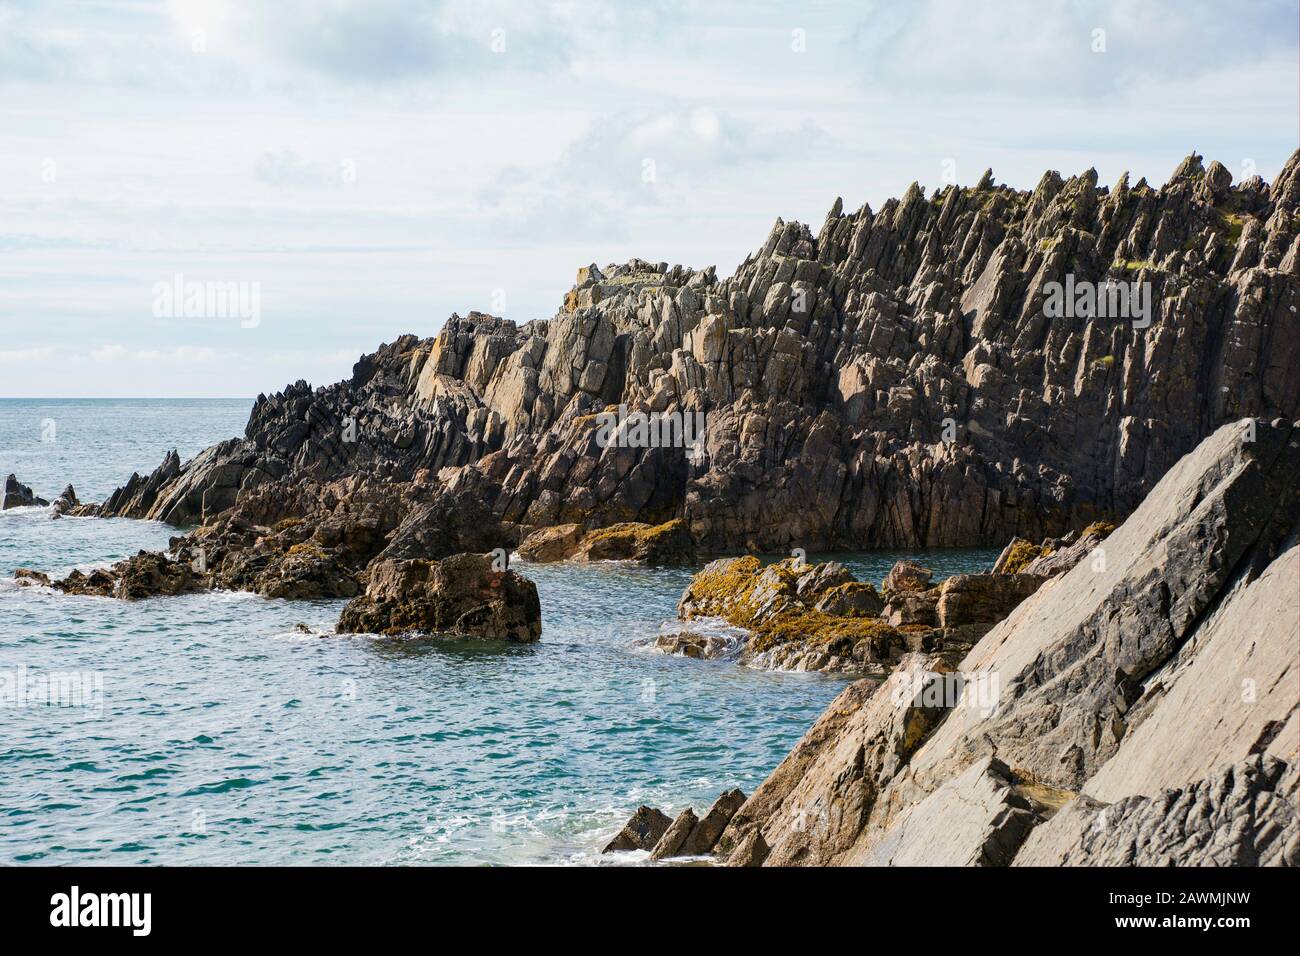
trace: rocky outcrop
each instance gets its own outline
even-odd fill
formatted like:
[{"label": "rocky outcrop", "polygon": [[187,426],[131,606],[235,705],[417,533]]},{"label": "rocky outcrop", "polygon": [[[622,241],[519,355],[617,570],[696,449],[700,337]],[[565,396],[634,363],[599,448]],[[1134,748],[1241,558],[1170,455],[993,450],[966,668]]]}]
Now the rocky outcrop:
[{"label": "rocky outcrop", "polygon": [[[749,632],[739,656],[742,663],[773,669],[835,671],[883,676],[906,650],[905,636],[869,612],[880,605],[872,585],[856,581],[846,567],[834,562],[810,565],[793,558],[764,566],[757,557],[749,556],[715,561],[696,574],[684,592],[677,608],[682,620],[717,617]],[[672,652],[685,644],[682,634],[665,638]]]},{"label": "rocky outcrop", "polygon": [[636,522],[628,522],[584,532],[580,525],[570,524],[541,529],[531,534],[519,544],[518,553],[525,559],[541,562],[567,560],[586,562],[608,560],[632,561],[648,565],[679,565],[696,563],[695,546],[684,521],[678,519],[655,526]]},{"label": "rocky outcrop", "polygon": [[891,866],[1004,866],[1010,863],[1037,820],[1033,806],[1017,791],[1014,778],[1004,763],[988,756],[945,784],[929,797],[905,811],[880,840],[863,851],[855,846],[842,861],[846,865]]},{"label": "rocky outcrop", "polygon": [[137,555],[118,562],[106,569],[96,569],[88,573],[75,570],[61,580],[53,580],[46,574],[28,569],[19,569],[14,573],[18,586],[40,585],[50,587],[67,594],[117,598],[123,600],[136,600],[158,596],[172,596],[204,590],[205,586],[189,565],[155,552],[140,551]]},{"label": "rocky outcrop", "polygon": [[712,852],[719,838],[739,807],[745,803],[745,795],[738,788],[722,793],[701,819],[691,807],[684,808],[674,820],[659,811],[645,806],[638,808],[620,833],[604,848],[603,853],[637,849],[650,850],[650,860],[657,862],[677,857],[695,857],[704,856]]},{"label": "rocky outcrop", "polygon": [[[1300,418],[1298,299],[1300,151],[1269,186],[1255,178],[1232,186],[1223,167],[1190,155],[1158,190],[1144,181],[1101,187],[1093,170],[1068,178],[1049,171],[1031,192],[996,185],[988,174],[974,187],[949,186],[929,197],[916,185],[878,209],[845,210],[837,200],[819,229],[783,220],[731,276],[643,260],[583,270],[553,318],[520,324],[476,313],[452,317],[434,338],[401,337],[359,360],[349,380],[314,390],[303,381],[256,403],[244,434],[182,463],[172,454],[151,476],[135,476],[96,510],[186,524],[209,522],[267,486],[280,489],[280,518],[305,517],[317,502],[311,489],[363,475],[390,488],[423,483],[483,502],[515,543],[540,528],[577,523],[585,532],[631,521],[655,526],[680,518],[703,551],[986,545],[1057,537],[1132,511],[1170,467],[1220,424],[1243,416]],[[1127,319],[1046,308],[1053,282],[1075,288],[1111,281],[1150,290],[1150,309]],[[601,419],[614,408],[659,418],[613,439]],[[704,433],[687,443],[682,427],[703,415]]]},{"label": "rocky outcrop", "polygon": [[[736,814],[717,849],[724,860],[761,835],[771,864],[1094,863],[1206,864],[1294,862],[1300,837],[1294,802],[1300,715],[1295,648],[1300,635],[1300,425],[1245,421],[1220,428],[1172,469],[1130,517],[1069,570],[1047,580],[957,663],[958,684],[945,687],[944,658],[906,658],[881,686],[861,681],[847,689],[774,773]],[[733,862],[753,862],[748,850]]]},{"label": "rocky outcrop", "polygon": [[1039,546],[1019,537],[1013,539],[1000,554],[992,569],[994,574],[1011,574],[1022,573],[1044,577],[1056,576],[1069,570],[1091,553],[1114,529],[1114,525],[1106,522],[1095,522],[1077,534],[1072,532],[1058,539],[1044,539]]},{"label": "rocky outcrop", "polygon": [[699,820],[692,807],[687,807],[675,818],[659,840],[655,843],[650,852],[650,859],[656,862],[673,857],[687,855],[681,851],[683,846],[690,835],[698,825]]},{"label": "rocky outcrop", "polygon": [[882,581],[882,586],[886,591],[897,592],[920,592],[930,589],[933,572],[913,562],[905,560],[895,564]]},{"label": "rocky outcrop", "polygon": [[17,507],[32,506],[47,506],[50,502],[34,495],[31,488],[20,483],[15,474],[11,473],[7,477],[2,498],[0,502],[0,510],[5,510]]},{"label": "rocky outcrop", "polygon": [[607,844],[602,852],[607,853],[619,851],[650,850],[658,843],[673,821],[659,810],[642,805],[633,815],[621,831]]},{"label": "rocky outcrop", "polygon": [[336,629],[341,633],[405,634],[415,632],[439,635],[466,636],[525,643],[537,641],[541,633],[541,611],[535,584],[515,572],[495,568],[492,555],[457,554],[440,561],[417,560],[383,560],[371,567],[365,593],[345,606]]},{"label": "rocky outcrop", "polygon": [[[885,578],[883,598],[870,583],[856,581],[844,566],[834,562],[809,566],[794,558],[764,566],[757,557],[746,557],[714,561],[694,577],[679,602],[678,613],[683,620],[718,617],[748,633],[738,656],[742,663],[775,669],[832,671],[883,678],[905,653],[912,651],[962,653],[1038,588],[1046,578],[1027,574],[992,574],[955,575],[931,587],[932,572],[907,561],[897,563]],[[658,636],[656,648],[689,657],[720,657],[732,653],[731,642],[717,635],[698,635],[687,632]]]},{"label": "rocky outcrop", "polygon": [[60,495],[53,503],[51,510],[51,518],[58,518],[77,509],[80,505],[74,487],[69,483]]}]

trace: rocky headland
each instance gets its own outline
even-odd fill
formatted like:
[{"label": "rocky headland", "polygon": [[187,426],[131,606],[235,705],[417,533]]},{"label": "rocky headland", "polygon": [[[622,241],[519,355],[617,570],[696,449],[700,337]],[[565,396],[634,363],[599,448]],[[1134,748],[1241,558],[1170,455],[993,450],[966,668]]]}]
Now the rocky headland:
[{"label": "rocky headland", "polygon": [[[127,599],[228,587],[280,598],[348,598],[339,631],[460,633],[516,641],[537,640],[542,620],[535,587],[505,565],[513,549],[530,560],[694,564],[698,555],[751,553],[710,563],[691,583],[678,606],[685,630],[662,639],[661,650],[703,657],[717,650],[689,624],[715,616],[742,630],[745,663],[860,675],[749,799],[730,791],[702,818],[645,810],[624,841],[665,858],[697,850],[732,864],[1297,863],[1297,576],[1300,572],[1300,375],[1300,151],[1271,185],[1189,155],[1163,186],[1046,173],[1032,192],[982,181],[848,211],[836,200],[820,229],[782,220],[732,275],[644,261],[582,268],[555,316],[522,324],[479,313],[451,317],[435,337],[402,336],[357,361],[350,379],[316,389],[302,381],[255,402],[245,432],[182,462],[175,452],[97,504],[80,504],[70,486],[50,513],[156,519],[178,527],[169,549],[59,580],[22,568],[19,582]],[[754,554],[968,545],[1004,547],[992,573],[934,581],[926,568],[901,564],[876,588],[835,563],[763,562]],[[1050,306],[1054,288],[1113,289],[1132,288],[1137,315]],[[3,507],[44,503],[10,475]],[[608,416],[643,418],[610,440]],[[705,427],[688,442],[680,424],[699,415]]]},{"label": "rocky headland", "polygon": [[[217,444],[184,464],[173,453],[149,476],[136,475],[89,513],[208,525],[224,514],[261,527],[287,520],[364,524],[386,548],[388,536],[431,542],[441,534],[438,498],[479,512],[457,530],[496,529],[513,546],[540,529],[576,523],[585,532],[632,521],[654,527],[680,519],[702,553],[1005,544],[1017,536],[1037,542],[1130,514],[1165,472],[1220,424],[1248,416],[1294,420],[1300,413],[1297,265],[1300,258],[1300,151],[1271,185],[1255,177],[1235,185],[1225,166],[1191,154],[1159,189],[1125,178],[1101,187],[1093,170],[1068,178],[1048,171],[1032,192],[996,185],[989,173],[974,187],[949,186],[927,197],[917,184],[876,210],[846,211],[837,199],[819,230],[779,219],[761,247],[724,280],[715,271],[641,261],[583,269],[554,317],[522,324],[486,315],[453,316],[434,338],[404,335],[359,360],[349,380],[314,389],[302,381],[256,402],[243,437]],[[1047,314],[1048,287],[1069,283],[1150,283],[1150,313],[1145,319]],[[601,414],[620,407],[649,414],[706,414],[698,448],[600,443]]]}]

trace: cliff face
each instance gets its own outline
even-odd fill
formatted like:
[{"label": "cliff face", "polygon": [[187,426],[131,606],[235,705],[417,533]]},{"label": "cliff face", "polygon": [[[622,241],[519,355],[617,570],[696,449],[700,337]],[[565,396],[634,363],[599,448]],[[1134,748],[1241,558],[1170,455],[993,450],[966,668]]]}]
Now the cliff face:
[{"label": "cliff face", "polygon": [[[838,199],[816,235],[804,224],[780,222],[733,276],[642,262],[584,270],[555,318],[521,325],[483,315],[454,316],[432,340],[405,336],[358,362],[351,380],[314,391],[302,382],[256,404],[244,438],[215,446],[184,465],[172,457],[150,478],[135,477],[99,510],[184,524],[209,519],[268,485],[278,487],[271,515],[264,494],[257,520],[298,517],[321,505],[320,486],[343,478],[468,489],[504,520],[512,536],[567,522],[595,528],[621,521],[683,518],[704,550],[1003,544],[1017,534],[1034,541],[1132,510],[1176,460],[1222,423],[1245,416],[1300,417],[1300,329],[1297,325],[1300,206],[1299,152],[1270,187],[1255,177],[1234,187],[1226,168],[1191,155],[1160,190],[1141,183],[1099,188],[1093,171],[1066,180],[1049,171],[1031,194],[983,181],[926,197],[916,185],[881,208],[845,212]],[[707,422],[700,455],[673,448],[601,447],[596,414],[620,404],[642,412],[703,411]],[[1053,281],[1066,287],[1108,279],[1151,284],[1148,318],[1048,317]]]},{"label": "cliff face", "polygon": [[1296,805],[1300,712],[1296,647],[1300,639],[1300,425],[1243,421],[1224,426],[1171,469],[1132,516],[1070,571],[1046,583],[976,644],[957,669],[965,686],[997,689],[990,700],[934,695],[950,667],[941,660],[909,655],[878,689],[862,681],[845,690],[780,766],[734,816],[719,845],[737,863],[754,863],[753,844],[761,839],[767,864],[894,864],[1300,864],[1300,819]]}]

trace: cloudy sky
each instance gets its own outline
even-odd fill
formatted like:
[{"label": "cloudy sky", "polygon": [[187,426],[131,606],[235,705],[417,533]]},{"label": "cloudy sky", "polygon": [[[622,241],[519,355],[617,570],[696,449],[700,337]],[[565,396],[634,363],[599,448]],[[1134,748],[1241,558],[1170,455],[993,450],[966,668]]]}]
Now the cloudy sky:
[{"label": "cloudy sky", "polygon": [[[776,216],[819,224],[836,196],[875,207],[916,180],[932,190],[949,168],[966,185],[991,166],[997,180],[1030,189],[1047,167],[1069,175],[1095,165],[1106,184],[1125,171],[1161,183],[1190,150],[1271,181],[1300,140],[1296,0],[1029,0],[894,2],[494,2],[490,0],[0,0],[0,396],[251,396],[302,377],[319,386],[347,375],[356,356],[404,332],[433,335],[452,311],[489,310],[519,321],[553,315],[580,264],[641,258],[731,270],[763,240]],[[261,297],[257,322],[156,309],[158,284],[183,282],[242,283]]]}]

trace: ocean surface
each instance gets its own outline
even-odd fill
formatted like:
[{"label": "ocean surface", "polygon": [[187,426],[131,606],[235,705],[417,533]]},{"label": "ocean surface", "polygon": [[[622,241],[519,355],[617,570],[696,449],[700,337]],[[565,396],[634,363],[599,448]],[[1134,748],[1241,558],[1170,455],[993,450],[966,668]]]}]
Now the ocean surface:
[{"label": "ocean surface", "polygon": [[[164,549],[175,528],[123,519],[51,519],[42,507],[0,512],[0,864],[554,864],[608,862],[598,851],[640,803],[674,814],[688,804],[701,811],[725,788],[753,791],[846,683],[837,676],[761,672],[732,663],[667,657],[645,649],[647,639],[674,628],[675,606],[691,569],[514,564],[539,585],[544,628],[541,642],[527,647],[445,640],[405,642],[331,633],[343,601],[290,602],[231,592],[127,602],[14,588],[11,573],[22,565],[58,574],[109,563],[142,548]],[[149,473],[174,446],[184,460],[213,442],[243,433],[251,400],[0,400],[0,477],[12,472],[49,500],[71,482],[83,501],[100,500],[134,472]],[[997,554],[986,549],[911,553],[942,575],[988,569]],[[878,581],[902,552],[838,555],[862,578]]]}]

